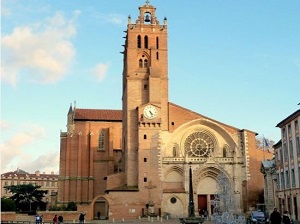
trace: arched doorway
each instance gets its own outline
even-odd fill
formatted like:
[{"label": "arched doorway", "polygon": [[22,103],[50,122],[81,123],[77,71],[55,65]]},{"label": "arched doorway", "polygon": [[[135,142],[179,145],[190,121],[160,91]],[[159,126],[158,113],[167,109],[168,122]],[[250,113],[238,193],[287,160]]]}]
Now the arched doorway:
[{"label": "arched doorway", "polygon": [[109,208],[108,203],[106,199],[102,197],[98,197],[100,198],[97,198],[94,204],[94,206],[93,215],[94,219],[98,219],[98,213],[100,213],[100,219],[108,219],[109,217]]},{"label": "arched doorway", "polygon": [[199,181],[196,191],[198,196],[198,210],[201,209],[202,213],[205,209],[207,211],[209,215],[213,213],[213,207],[210,202],[214,199],[214,196],[217,192],[217,184],[215,179],[209,176],[207,176]]}]

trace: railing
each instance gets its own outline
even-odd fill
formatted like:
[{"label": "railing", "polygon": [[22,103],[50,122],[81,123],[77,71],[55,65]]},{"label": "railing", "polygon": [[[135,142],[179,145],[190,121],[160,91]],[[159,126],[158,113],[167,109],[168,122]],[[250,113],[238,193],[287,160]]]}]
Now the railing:
[{"label": "railing", "polygon": [[[163,157],[162,162],[165,163],[183,163],[187,162],[187,163],[191,162],[198,163],[202,163],[207,162],[208,158],[199,158],[201,157],[193,158],[175,157]],[[234,159],[233,158],[221,157],[217,157],[212,159],[212,160],[220,163],[233,163],[234,161]]]}]

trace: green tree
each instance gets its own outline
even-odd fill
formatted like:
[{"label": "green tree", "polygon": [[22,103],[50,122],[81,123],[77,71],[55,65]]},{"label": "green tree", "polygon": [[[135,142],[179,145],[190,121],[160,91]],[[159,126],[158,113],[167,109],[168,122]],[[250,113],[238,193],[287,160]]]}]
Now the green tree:
[{"label": "green tree", "polygon": [[31,184],[25,184],[21,185],[17,185],[5,186],[4,188],[14,194],[10,197],[14,202],[18,211],[36,211],[38,208],[43,209],[46,207],[46,203],[42,201],[43,197],[48,193],[48,190],[40,190],[38,189],[42,186],[35,186]]},{"label": "green tree", "polygon": [[68,211],[77,211],[77,204],[74,202],[69,202],[66,209]]},{"label": "green tree", "polygon": [[14,201],[8,198],[1,198],[1,211],[15,211],[16,209],[16,207]]}]

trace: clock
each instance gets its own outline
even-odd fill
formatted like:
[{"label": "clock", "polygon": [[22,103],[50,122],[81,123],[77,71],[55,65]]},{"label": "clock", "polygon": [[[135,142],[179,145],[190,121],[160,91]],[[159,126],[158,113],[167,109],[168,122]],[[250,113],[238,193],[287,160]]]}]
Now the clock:
[{"label": "clock", "polygon": [[148,119],[152,119],[156,117],[157,115],[157,110],[154,106],[150,105],[148,105],[144,108],[143,112],[144,116]]}]

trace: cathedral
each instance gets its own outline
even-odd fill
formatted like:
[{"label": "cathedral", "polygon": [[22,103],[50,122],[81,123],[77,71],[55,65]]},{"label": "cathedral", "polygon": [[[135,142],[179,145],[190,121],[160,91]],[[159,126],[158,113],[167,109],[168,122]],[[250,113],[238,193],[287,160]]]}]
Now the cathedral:
[{"label": "cathedral", "polygon": [[58,203],[65,204],[69,202],[76,202],[78,206],[78,211],[85,211],[88,219],[93,219],[99,210],[106,219],[121,218],[136,218],[149,215],[160,216],[167,214],[173,217],[182,217],[188,215],[190,169],[192,174],[193,197],[196,211],[205,210],[210,214],[214,213],[216,206],[216,195],[227,187],[232,212],[246,212],[252,206],[259,202],[259,195],[263,188],[263,175],[259,172],[261,161],[265,157],[272,157],[271,153],[266,154],[256,147],[256,133],[250,130],[237,128],[213,119],[170,102],[168,96],[168,26],[166,17],[161,22],[157,19],[156,8],[147,1],[144,5],[139,7],[139,16],[134,22],[129,15],[124,46],[122,98],[122,110],[96,109],[83,109],[71,104],[67,117],[67,131],[61,133]]}]

